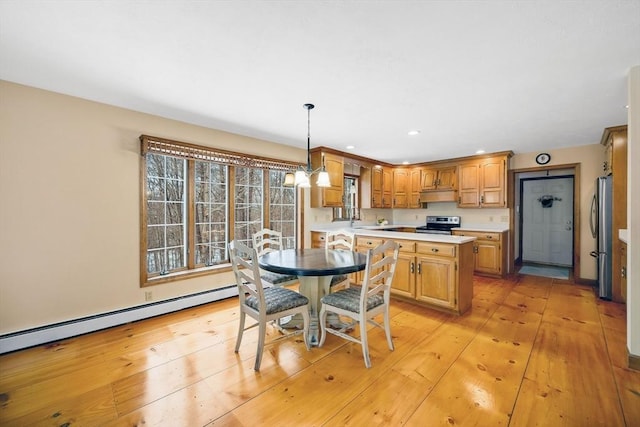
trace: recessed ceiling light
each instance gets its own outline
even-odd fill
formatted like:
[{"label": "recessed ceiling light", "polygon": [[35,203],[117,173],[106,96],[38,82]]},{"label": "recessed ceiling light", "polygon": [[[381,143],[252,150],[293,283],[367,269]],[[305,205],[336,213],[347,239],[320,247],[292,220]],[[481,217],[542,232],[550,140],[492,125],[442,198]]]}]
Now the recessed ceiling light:
[{"label": "recessed ceiling light", "polygon": [[477,150],[475,154],[481,154],[485,153],[485,150],[481,149],[479,150]]},{"label": "recessed ceiling light", "polygon": [[408,135],[410,136],[414,136],[420,134],[420,130],[410,130],[409,132],[408,130]]},{"label": "recessed ceiling light", "polygon": [[346,146],[346,148],[347,149],[351,150],[355,148],[355,146],[353,145],[350,145]]},{"label": "recessed ceiling light", "polygon": [[403,165],[407,165],[410,163],[407,161],[403,161],[402,163]]}]

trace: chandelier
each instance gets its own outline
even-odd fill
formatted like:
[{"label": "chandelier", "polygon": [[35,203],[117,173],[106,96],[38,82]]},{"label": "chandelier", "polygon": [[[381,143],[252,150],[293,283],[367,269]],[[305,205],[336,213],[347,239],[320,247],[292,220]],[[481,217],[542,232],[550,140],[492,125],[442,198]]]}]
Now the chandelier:
[{"label": "chandelier", "polygon": [[302,188],[309,188],[312,175],[318,174],[316,186],[325,188],[331,186],[329,175],[325,168],[324,161],[324,154],[322,157],[322,166],[314,171],[311,165],[310,142],[310,110],[314,108],[314,104],[304,104],[304,108],[307,109],[308,122],[307,143],[307,161],[306,170],[301,167],[294,174],[290,172],[285,175],[284,186],[296,186]]}]

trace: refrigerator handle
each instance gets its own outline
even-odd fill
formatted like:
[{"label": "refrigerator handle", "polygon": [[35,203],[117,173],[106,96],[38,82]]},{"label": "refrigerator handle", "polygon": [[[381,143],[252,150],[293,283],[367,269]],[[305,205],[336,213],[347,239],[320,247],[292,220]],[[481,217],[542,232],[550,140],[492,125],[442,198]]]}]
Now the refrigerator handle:
[{"label": "refrigerator handle", "polygon": [[597,223],[598,219],[597,216],[598,214],[596,205],[597,197],[596,199],[596,194],[594,194],[591,205],[590,220],[590,227],[593,238],[597,238]]}]

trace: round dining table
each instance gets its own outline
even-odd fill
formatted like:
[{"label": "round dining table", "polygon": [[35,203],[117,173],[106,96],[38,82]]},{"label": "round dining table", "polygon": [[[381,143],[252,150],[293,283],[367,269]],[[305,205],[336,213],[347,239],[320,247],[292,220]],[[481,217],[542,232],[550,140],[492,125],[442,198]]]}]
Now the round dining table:
[{"label": "round dining table", "polygon": [[311,345],[317,345],[319,337],[318,318],[322,297],[329,293],[331,280],[334,275],[342,275],[364,270],[366,266],[366,254],[348,250],[317,248],[309,248],[305,249],[288,249],[270,252],[261,256],[258,260],[259,267],[267,271],[276,273],[296,275],[300,280],[299,292],[308,298],[311,306],[309,340]]}]

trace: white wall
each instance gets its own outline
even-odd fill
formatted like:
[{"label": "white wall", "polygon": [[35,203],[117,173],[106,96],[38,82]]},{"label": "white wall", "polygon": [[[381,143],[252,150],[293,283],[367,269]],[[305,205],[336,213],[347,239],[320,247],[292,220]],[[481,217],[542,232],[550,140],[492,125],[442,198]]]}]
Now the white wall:
[{"label": "white wall", "polygon": [[139,230],[140,134],[146,134],[267,157],[303,162],[307,151],[231,134],[2,81],[0,81],[0,282],[0,335],[12,332],[144,304],[144,291],[152,291],[154,300],[162,300],[198,292],[233,283],[232,273],[207,276],[144,288],[139,284]]}]

